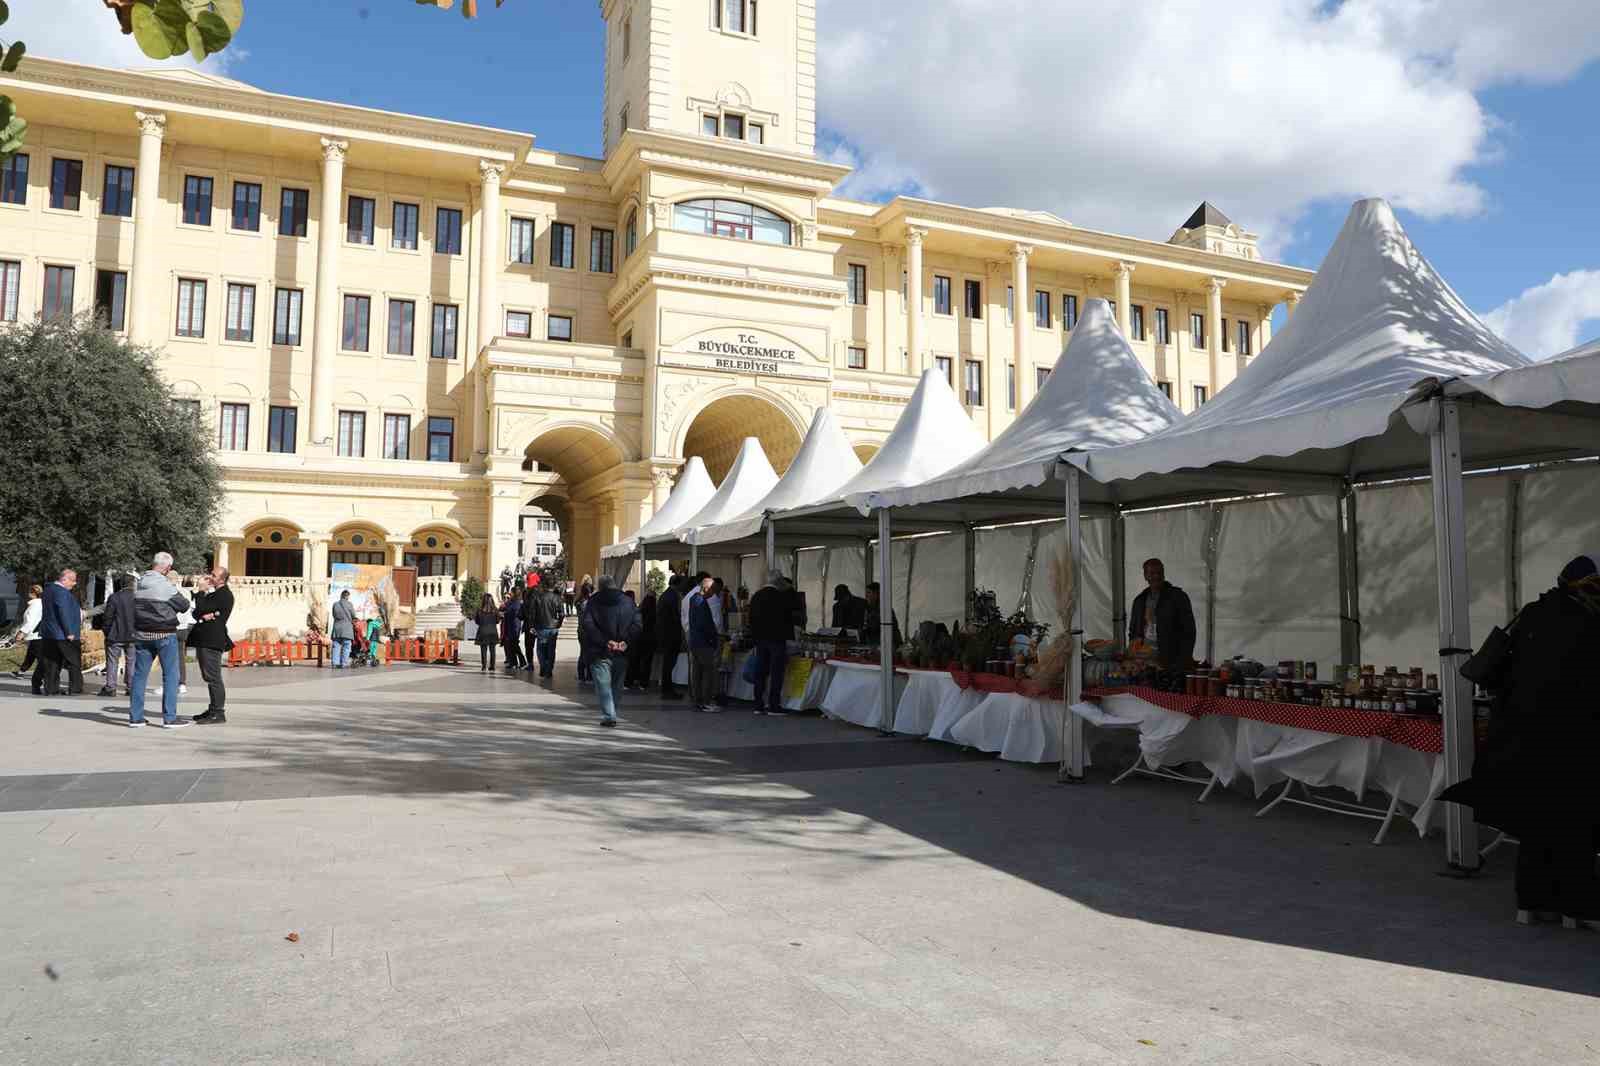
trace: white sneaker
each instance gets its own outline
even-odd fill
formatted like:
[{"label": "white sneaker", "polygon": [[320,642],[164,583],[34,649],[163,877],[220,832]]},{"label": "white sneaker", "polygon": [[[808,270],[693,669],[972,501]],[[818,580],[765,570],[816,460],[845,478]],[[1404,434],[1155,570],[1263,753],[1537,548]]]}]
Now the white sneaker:
[{"label": "white sneaker", "polygon": [[713,705],[704,704],[699,707],[699,711],[703,713],[721,713],[722,709],[723,708]]},{"label": "white sneaker", "polygon": [[180,717],[171,722],[163,722],[161,727],[165,729],[175,729],[188,727],[194,724],[191,718]]},{"label": "white sneaker", "polygon": [[180,684],[179,689],[179,695],[186,695],[188,691],[186,684]]},{"label": "white sneaker", "polygon": [[129,728],[144,728],[147,723],[143,720],[138,721],[129,721],[127,724]]}]

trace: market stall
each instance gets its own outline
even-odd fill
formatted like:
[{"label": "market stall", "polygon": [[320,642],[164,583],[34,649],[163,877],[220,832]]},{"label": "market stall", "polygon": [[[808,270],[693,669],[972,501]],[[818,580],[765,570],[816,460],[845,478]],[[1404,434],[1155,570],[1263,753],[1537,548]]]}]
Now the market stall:
[{"label": "market stall", "polygon": [[704,508],[717,492],[700,456],[691,456],[687,460],[669,497],[650,519],[634,535],[601,550],[602,566],[622,583],[636,560],[640,565],[640,582],[644,581],[647,570],[644,547],[646,543],[669,535]]}]

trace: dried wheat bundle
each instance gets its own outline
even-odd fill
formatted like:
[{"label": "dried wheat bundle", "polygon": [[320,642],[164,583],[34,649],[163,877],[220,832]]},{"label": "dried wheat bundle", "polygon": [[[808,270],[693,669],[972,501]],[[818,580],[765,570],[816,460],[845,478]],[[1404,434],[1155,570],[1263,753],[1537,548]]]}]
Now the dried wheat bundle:
[{"label": "dried wheat bundle", "polygon": [[1074,656],[1077,652],[1076,641],[1071,632],[1076,602],[1076,574],[1069,543],[1064,539],[1048,561],[1048,576],[1058,615],[1063,621],[1063,630],[1040,650],[1035,675],[1036,680],[1051,686],[1064,685]]}]

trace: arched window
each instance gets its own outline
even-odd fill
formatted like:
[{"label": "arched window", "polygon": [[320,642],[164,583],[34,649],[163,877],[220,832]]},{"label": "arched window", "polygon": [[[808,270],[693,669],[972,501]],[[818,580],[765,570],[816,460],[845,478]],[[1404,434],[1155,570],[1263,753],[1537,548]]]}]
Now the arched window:
[{"label": "arched window", "polygon": [[638,211],[635,207],[628,215],[625,227],[625,248],[624,255],[625,259],[633,254],[636,249],[638,240]]},{"label": "arched window", "polygon": [[781,245],[792,245],[792,225],[782,217],[768,210],[745,202],[719,199],[701,199],[676,204],[674,210],[674,229],[682,231]]}]

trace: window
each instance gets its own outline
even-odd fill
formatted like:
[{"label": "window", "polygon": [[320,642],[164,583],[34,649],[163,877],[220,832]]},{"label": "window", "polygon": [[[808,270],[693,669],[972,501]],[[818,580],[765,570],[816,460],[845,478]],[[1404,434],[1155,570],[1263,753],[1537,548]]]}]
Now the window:
[{"label": "window", "polygon": [[353,195],[348,198],[347,213],[347,242],[371,246],[374,242],[375,218],[375,199]]},{"label": "window", "polygon": [[1251,344],[1251,330],[1249,322],[1241,320],[1237,322],[1237,354],[1245,356],[1252,355]]},{"label": "window", "polygon": [[936,368],[945,378],[952,389],[954,388],[953,371],[953,361],[950,357],[942,356],[936,356],[934,360]]},{"label": "window", "polygon": [[210,227],[212,218],[213,178],[187,174],[185,178],[182,211],[182,220],[184,224]]},{"label": "window", "polygon": [[720,119],[718,115],[712,114],[704,114],[702,120],[702,126],[703,132],[706,136],[715,137],[720,136]]},{"label": "window", "polygon": [[175,335],[182,337],[200,338],[204,336],[207,284],[204,280],[180,278],[178,282],[178,303]]},{"label": "window", "polygon": [[1079,315],[1078,298],[1072,294],[1064,294],[1062,300],[1062,310],[1063,330],[1070,331],[1076,327]]},{"label": "window", "polygon": [[719,199],[703,199],[676,204],[674,210],[674,229],[770,244],[787,245],[792,244],[792,228],[789,222],[772,212],[745,202]]},{"label": "window", "polygon": [[531,219],[512,217],[510,224],[510,257],[512,261],[519,264],[530,265],[534,262],[535,224]]},{"label": "window", "polygon": [[126,301],[128,274],[121,271],[97,270],[96,279],[95,312],[100,319],[111,331],[122,331],[125,327]]},{"label": "window", "polygon": [[296,451],[297,435],[297,409],[293,407],[271,406],[269,412],[267,451],[273,453],[292,454]]},{"label": "window", "polygon": [[1014,364],[1007,364],[1006,371],[1007,404],[1008,410],[1014,411],[1016,407],[1016,369]]},{"label": "window", "polygon": [[19,152],[6,159],[0,161],[0,203],[26,205],[29,164],[29,154]]},{"label": "window", "polygon": [[965,385],[965,403],[969,406],[982,406],[983,402],[982,375],[983,364],[979,361],[969,360],[964,363]]},{"label": "window", "polygon": [[1170,401],[1173,395],[1173,384],[1169,381],[1158,381],[1157,386],[1161,393]]},{"label": "window", "polygon": [[590,272],[608,274],[614,272],[614,230],[592,227],[589,267]]},{"label": "window", "polygon": [[536,520],[536,528],[538,532],[544,533],[546,532],[553,533],[558,531],[558,524],[554,519],[540,518]]},{"label": "window", "polygon": [[1049,292],[1036,290],[1035,299],[1035,312],[1036,326],[1040,328],[1052,328],[1053,323],[1052,314],[1052,300]]},{"label": "window", "polygon": [[336,447],[337,456],[345,457],[364,457],[365,421],[365,413],[357,411],[340,411],[338,415],[338,425]]},{"label": "window", "polygon": [[983,313],[982,282],[975,280],[967,280],[964,285],[965,291],[965,311],[968,318],[972,320],[982,320]]},{"label": "window", "polygon": [[623,61],[626,63],[631,56],[632,24],[631,16],[624,20],[622,28],[622,43]]},{"label": "window", "polygon": [[1130,309],[1130,336],[1132,340],[1141,341],[1145,340],[1145,330],[1144,309],[1143,305],[1131,304]]},{"label": "window", "polygon": [[438,416],[428,418],[428,448],[427,457],[430,462],[453,462],[454,418]]},{"label": "window", "polygon": [[434,304],[432,310],[432,333],[430,357],[440,359],[454,359],[457,355],[458,321],[459,311],[458,305]]},{"label": "window", "polygon": [[1171,337],[1170,318],[1168,310],[1163,308],[1157,308],[1155,314],[1155,342],[1162,345],[1171,345]]},{"label": "window", "polygon": [[867,305],[867,269],[864,264],[848,264],[848,300],[851,305],[862,306]]},{"label": "window", "polygon": [[235,181],[233,188],[233,198],[231,218],[231,228],[238,231],[259,232],[262,186],[257,183]]},{"label": "window", "polygon": [[934,313],[940,315],[950,315],[952,311],[952,283],[949,277],[935,275],[934,280]]},{"label": "window", "polygon": [[406,415],[386,414],[383,421],[382,457],[386,459],[399,460],[409,460],[409,452],[410,416]]},{"label": "window", "polygon": [[388,354],[410,356],[414,354],[415,302],[411,300],[390,299],[388,306]]},{"label": "window", "polygon": [[751,143],[758,144],[764,144],[764,125],[759,123],[750,123],[748,130],[748,139]]},{"label": "window", "polygon": [[1035,367],[1036,381],[1036,392],[1042,390],[1054,367],[1047,366],[1040,366]]},{"label": "window", "polygon": [[280,236],[306,237],[309,212],[309,193],[307,189],[283,188],[281,198],[279,232]]},{"label": "window", "polygon": [[273,335],[273,345],[298,346],[301,342],[301,332],[303,301],[303,290],[280,288],[275,292]]},{"label": "window", "polygon": [[44,269],[44,289],[41,312],[45,318],[70,316],[73,310],[74,298],[75,269],[71,267],[47,265]]},{"label": "window", "polygon": [[1220,338],[1222,351],[1226,353],[1231,351],[1229,320],[1223,317],[1220,324]]},{"label": "window", "polygon": [[575,226],[569,223],[553,222],[550,229],[550,266],[559,268],[573,269],[575,265]]},{"label": "window", "polygon": [[861,370],[866,370],[867,351],[865,347],[852,346],[847,349],[847,368]]},{"label": "window", "polygon": [[531,313],[523,311],[506,311],[506,336],[514,338],[531,338]]},{"label": "window", "polygon": [[226,293],[227,298],[225,328],[225,339],[232,341],[253,342],[256,287],[251,284],[228,283]]},{"label": "window", "polygon": [[632,349],[634,346],[634,335],[631,329],[622,336],[622,348]]},{"label": "window", "polygon": [[17,321],[19,313],[19,304],[21,269],[21,261],[11,260],[0,260],[0,321]]},{"label": "window", "polygon": [[392,207],[391,247],[398,249],[415,251],[418,247],[418,228],[419,208],[417,204],[396,201]]},{"label": "window", "polygon": [[1111,316],[1114,322],[1118,320],[1118,305],[1116,300],[1108,300],[1108,305]]},{"label": "window", "polygon": [[52,169],[50,189],[50,207],[54,209],[74,211],[79,210],[80,202],[83,164],[80,160],[56,158],[52,160]]},{"label": "window", "polygon": [[757,0],[713,0],[713,13],[717,28],[733,33],[746,34],[753,36],[756,34]]},{"label": "window", "polygon": [[134,182],[134,168],[117,165],[107,165],[105,169],[105,180],[100,213],[112,216],[131,217],[133,210]]},{"label": "window", "polygon": [[559,554],[558,544],[541,542],[536,545],[536,554],[541,557],[553,557]]},{"label": "window", "polygon": [[460,255],[462,247],[462,213],[460,209],[442,207],[437,209],[436,217],[435,254]]},{"label": "window", "polygon": [[1191,313],[1190,330],[1191,346],[1198,350],[1206,347],[1205,319],[1201,313]]},{"label": "window", "polygon": [[1198,408],[1207,402],[1208,391],[1206,386],[1202,385],[1193,385],[1194,408]]},{"label": "window", "polygon": [[729,139],[743,140],[745,135],[745,124],[743,116],[734,114],[726,114],[723,120],[723,128],[724,136]]},{"label": "window", "polygon": [[625,256],[631,256],[637,247],[638,239],[638,212],[636,208],[630,211],[625,228]]},{"label": "window", "polygon": [[1006,316],[1008,325],[1013,324],[1015,320],[1015,295],[1014,286],[1007,285],[1007,289]]},{"label": "window", "polygon": [[547,339],[551,341],[562,341],[569,342],[573,340],[573,321],[570,316],[553,314],[548,316],[547,325]]},{"label": "window", "polygon": [[218,449],[228,451],[244,451],[248,449],[248,420],[249,408],[247,404],[233,403],[221,403],[220,408],[218,431]]},{"label": "window", "polygon": [[370,296],[346,295],[343,301],[342,331],[341,346],[344,350],[359,351],[369,351]]}]

